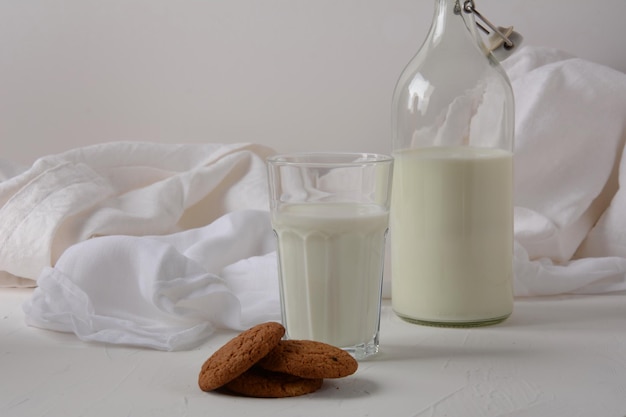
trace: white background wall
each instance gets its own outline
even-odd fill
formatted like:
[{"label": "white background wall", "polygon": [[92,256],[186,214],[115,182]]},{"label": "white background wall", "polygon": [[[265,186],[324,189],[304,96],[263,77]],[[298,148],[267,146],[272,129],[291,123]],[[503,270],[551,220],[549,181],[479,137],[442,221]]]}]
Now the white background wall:
[{"label": "white background wall", "polygon": [[[0,157],[28,164],[37,157],[88,144],[116,140],[136,140],[162,142],[262,142],[280,151],[325,149],[389,152],[389,105],[396,77],[421,44],[431,20],[435,0],[0,0]],[[524,34],[526,44],[557,47],[626,72],[626,24],[626,0],[476,0],[477,8],[498,25],[513,25]]]}]

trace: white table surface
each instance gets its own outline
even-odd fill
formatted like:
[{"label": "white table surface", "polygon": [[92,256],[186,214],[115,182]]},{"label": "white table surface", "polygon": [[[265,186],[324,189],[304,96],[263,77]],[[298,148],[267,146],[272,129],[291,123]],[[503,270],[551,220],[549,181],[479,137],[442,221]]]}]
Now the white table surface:
[{"label": "white table surface", "polygon": [[26,327],[21,305],[31,294],[29,289],[0,289],[0,417],[75,416],[161,416],[165,417],[222,416],[500,416],[567,416],[626,417],[626,293],[594,296],[562,296],[516,300],[515,311],[509,320],[497,326],[471,329],[448,329],[419,326],[404,322],[394,315],[387,300],[384,306],[381,328],[381,353],[373,359],[361,362],[357,374],[340,380],[326,380],[321,390],[308,396],[283,399],[254,399],[202,392],[197,385],[197,376],[201,365],[210,354],[236,333],[220,332],[201,347],[190,351],[167,352],[80,342],[75,336]]}]

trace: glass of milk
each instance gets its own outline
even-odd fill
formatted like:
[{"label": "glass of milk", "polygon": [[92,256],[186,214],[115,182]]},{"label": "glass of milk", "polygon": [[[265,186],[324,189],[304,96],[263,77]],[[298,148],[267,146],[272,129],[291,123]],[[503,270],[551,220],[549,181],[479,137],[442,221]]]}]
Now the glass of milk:
[{"label": "glass of milk", "polygon": [[345,349],[359,360],[378,352],[381,297],[385,246],[388,224],[393,158],[386,155],[362,153],[300,153],[274,156],[268,159],[271,219],[278,245],[278,264],[282,318],[287,338],[320,341]]}]

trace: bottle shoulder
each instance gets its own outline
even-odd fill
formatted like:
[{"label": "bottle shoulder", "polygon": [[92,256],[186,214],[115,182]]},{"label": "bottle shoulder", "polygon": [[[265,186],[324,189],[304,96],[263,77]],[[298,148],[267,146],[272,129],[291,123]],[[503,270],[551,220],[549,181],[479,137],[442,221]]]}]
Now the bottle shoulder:
[{"label": "bottle shoulder", "polygon": [[513,95],[509,78],[500,64],[492,57],[487,55],[475,56],[470,59],[462,59],[444,54],[439,57],[428,54],[418,53],[407,65],[398,79],[393,92],[394,102],[400,100],[404,102],[407,96],[423,96],[427,93],[428,97],[438,96],[451,98],[468,94],[469,91],[482,91],[486,90],[497,91],[504,95]]}]

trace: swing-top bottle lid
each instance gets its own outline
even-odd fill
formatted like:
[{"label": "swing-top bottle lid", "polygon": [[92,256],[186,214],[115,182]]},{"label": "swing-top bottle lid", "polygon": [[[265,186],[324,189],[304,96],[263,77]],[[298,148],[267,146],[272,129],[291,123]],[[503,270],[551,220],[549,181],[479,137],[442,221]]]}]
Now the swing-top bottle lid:
[{"label": "swing-top bottle lid", "polygon": [[473,13],[482,23],[476,21],[477,26],[485,33],[490,36],[488,40],[487,48],[498,60],[502,60],[511,55],[514,51],[521,43],[523,39],[522,35],[518,32],[514,30],[513,26],[506,27],[496,26],[477,10],[475,4],[474,0],[465,0],[463,4],[463,11],[467,13]]}]

